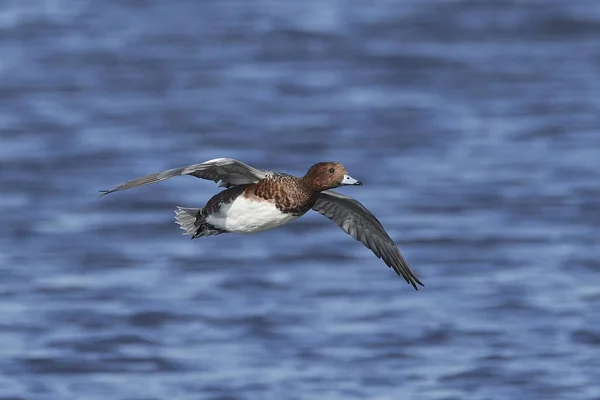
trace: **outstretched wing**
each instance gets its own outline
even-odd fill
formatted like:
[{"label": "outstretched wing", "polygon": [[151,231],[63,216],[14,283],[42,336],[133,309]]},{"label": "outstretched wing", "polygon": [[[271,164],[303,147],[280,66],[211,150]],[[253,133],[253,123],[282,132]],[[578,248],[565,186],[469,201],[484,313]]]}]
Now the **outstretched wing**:
[{"label": "outstretched wing", "polygon": [[269,171],[257,169],[237,160],[226,158],[218,158],[198,164],[172,169],[158,173],[137,178],[123,183],[109,190],[103,190],[101,196],[118,191],[134,188],[159,182],[176,176],[189,175],[204,179],[220,182],[220,186],[225,186],[229,187],[241,184],[245,184],[254,183],[266,177]]},{"label": "outstretched wing", "polygon": [[352,198],[333,191],[323,191],[319,195],[315,204],[312,209],[333,221],[347,233],[361,242],[398,274],[418,290],[417,284],[424,286],[415,275],[399,251],[396,245],[386,232],[381,224],[373,214],[359,202]]}]

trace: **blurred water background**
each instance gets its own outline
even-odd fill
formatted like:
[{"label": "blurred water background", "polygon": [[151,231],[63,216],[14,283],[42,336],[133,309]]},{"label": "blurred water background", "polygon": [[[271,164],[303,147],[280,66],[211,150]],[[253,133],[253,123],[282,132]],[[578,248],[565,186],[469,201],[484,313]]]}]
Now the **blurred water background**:
[{"label": "blurred water background", "polygon": [[[600,6],[596,0],[542,1],[306,0],[302,1],[2,0],[0,20],[0,400],[130,399],[600,399]],[[190,242],[172,221],[174,206],[200,206],[218,190],[213,183],[185,177],[99,199],[96,192],[134,177],[219,157],[234,157],[261,168],[302,175],[313,162],[339,159],[364,187],[341,189],[359,199],[377,215],[427,287],[416,292],[359,243],[317,213],[277,230],[249,236],[231,234]]]}]

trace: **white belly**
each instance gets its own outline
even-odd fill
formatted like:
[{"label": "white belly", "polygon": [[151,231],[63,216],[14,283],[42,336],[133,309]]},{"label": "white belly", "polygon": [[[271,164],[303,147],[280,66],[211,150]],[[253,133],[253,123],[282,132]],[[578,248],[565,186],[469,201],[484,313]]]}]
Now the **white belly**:
[{"label": "white belly", "polygon": [[300,216],[284,213],[277,209],[273,203],[249,199],[242,196],[240,196],[230,204],[224,205],[219,212],[211,215],[206,218],[207,222],[218,228],[237,233],[249,233],[262,231],[283,225],[296,219]]}]

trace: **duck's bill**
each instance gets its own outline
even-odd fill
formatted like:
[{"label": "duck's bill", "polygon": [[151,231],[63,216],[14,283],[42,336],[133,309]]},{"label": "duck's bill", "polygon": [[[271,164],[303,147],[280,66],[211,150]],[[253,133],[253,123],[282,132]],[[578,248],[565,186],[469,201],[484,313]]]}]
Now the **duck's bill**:
[{"label": "duck's bill", "polygon": [[345,174],[343,179],[341,183],[341,185],[354,185],[361,186],[362,184],[363,183],[359,181],[346,174]]}]

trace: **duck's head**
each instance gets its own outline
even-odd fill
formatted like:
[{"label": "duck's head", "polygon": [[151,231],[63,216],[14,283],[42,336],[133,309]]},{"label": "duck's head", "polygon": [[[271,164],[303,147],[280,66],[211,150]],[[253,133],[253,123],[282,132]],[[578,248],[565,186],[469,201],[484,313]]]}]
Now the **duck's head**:
[{"label": "duck's head", "polygon": [[315,191],[321,191],[334,188],[345,185],[362,185],[362,183],[348,175],[345,167],[340,162],[320,162],[311,167],[303,178],[303,179],[310,188]]}]

